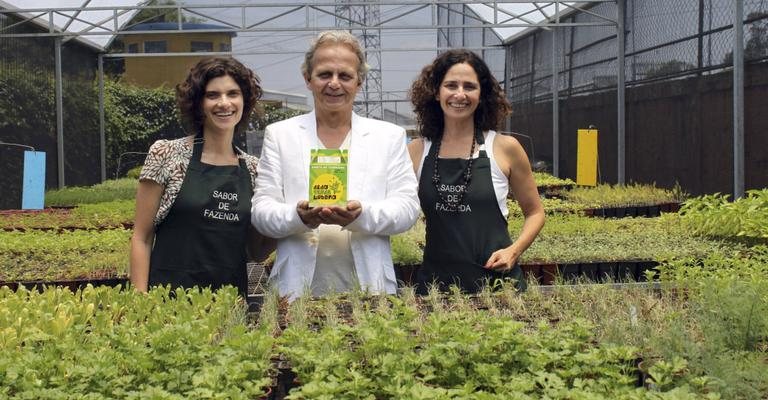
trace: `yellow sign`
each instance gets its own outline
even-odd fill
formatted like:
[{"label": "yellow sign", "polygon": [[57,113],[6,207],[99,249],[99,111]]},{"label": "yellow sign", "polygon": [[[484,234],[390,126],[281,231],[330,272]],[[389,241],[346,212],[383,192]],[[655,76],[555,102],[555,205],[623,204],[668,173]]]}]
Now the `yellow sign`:
[{"label": "yellow sign", "polygon": [[598,151],[598,131],[595,129],[578,129],[577,154],[577,168],[576,185],[597,186]]}]

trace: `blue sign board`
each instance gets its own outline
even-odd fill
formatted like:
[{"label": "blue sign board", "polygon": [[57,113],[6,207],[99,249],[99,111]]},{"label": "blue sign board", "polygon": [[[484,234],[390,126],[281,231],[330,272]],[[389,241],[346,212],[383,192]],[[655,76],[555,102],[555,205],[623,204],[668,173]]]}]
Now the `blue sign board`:
[{"label": "blue sign board", "polygon": [[46,153],[35,151],[24,151],[24,158],[23,180],[22,191],[22,209],[44,209],[45,174],[45,165]]}]

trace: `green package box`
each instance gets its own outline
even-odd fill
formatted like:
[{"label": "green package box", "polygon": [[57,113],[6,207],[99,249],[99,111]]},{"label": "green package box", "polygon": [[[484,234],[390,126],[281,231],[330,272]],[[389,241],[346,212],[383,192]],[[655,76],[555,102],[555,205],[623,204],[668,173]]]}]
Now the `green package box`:
[{"label": "green package box", "polygon": [[309,207],[340,206],[346,206],[347,200],[347,176],[348,150],[344,149],[311,149],[311,153],[309,177]]}]

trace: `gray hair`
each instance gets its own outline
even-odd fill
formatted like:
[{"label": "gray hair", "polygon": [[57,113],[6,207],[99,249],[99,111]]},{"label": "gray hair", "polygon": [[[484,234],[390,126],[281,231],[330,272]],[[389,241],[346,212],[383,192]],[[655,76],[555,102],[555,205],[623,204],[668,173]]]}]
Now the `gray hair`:
[{"label": "gray hair", "polygon": [[321,32],[312,42],[311,46],[305,54],[304,60],[301,66],[301,73],[306,78],[310,77],[313,67],[312,60],[317,49],[322,46],[327,45],[346,45],[357,55],[359,62],[357,74],[360,83],[362,84],[370,67],[367,63],[365,54],[357,38],[349,32],[341,30],[331,30]]}]

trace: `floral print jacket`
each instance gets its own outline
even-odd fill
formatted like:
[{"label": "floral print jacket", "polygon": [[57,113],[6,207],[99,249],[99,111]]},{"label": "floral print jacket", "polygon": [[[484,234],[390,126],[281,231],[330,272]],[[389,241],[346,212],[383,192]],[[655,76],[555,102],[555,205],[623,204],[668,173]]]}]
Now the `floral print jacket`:
[{"label": "floral print jacket", "polygon": [[[157,140],[150,148],[140,175],[139,180],[147,179],[159,183],[164,189],[156,216],[154,218],[154,225],[158,226],[167,215],[175,200],[181,188],[187,169],[188,165],[193,153],[192,142],[188,136],[180,139],[168,140]],[[255,185],[257,171],[258,158],[237,148],[238,159],[244,159],[251,178],[252,189]]]}]

